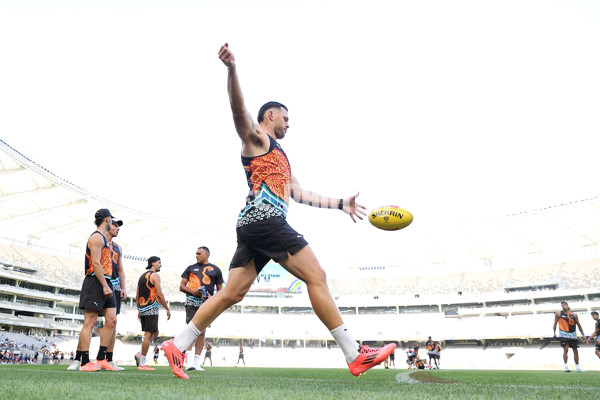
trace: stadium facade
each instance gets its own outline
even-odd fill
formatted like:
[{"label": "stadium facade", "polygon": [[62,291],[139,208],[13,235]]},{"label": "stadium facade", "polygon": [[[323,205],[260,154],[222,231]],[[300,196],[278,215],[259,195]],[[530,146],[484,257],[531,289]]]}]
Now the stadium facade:
[{"label": "stadium facade", "polygon": [[[430,335],[447,347],[476,346],[483,348],[498,346],[532,346],[543,348],[551,342],[553,317],[563,299],[579,314],[588,334],[593,332],[592,323],[585,314],[600,309],[600,258],[598,242],[600,235],[600,197],[507,216],[501,220],[469,227],[468,236],[478,237],[478,250],[469,250],[471,257],[462,264],[429,259],[411,267],[389,265],[357,266],[328,277],[328,283],[347,324],[360,341],[372,344],[395,342],[404,347],[423,341]],[[84,245],[91,230],[90,216],[98,208],[108,208],[120,219],[127,221],[127,240],[119,242],[125,250],[124,261],[129,296],[118,324],[119,337],[125,340],[137,338],[140,334],[135,305],[135,283],[144,270],[146,257],[155,253],[170,255],[177,265],[186,265],[186,260],[177,259],[208,240],[200,228],[145,213],[96,196],[48,171],[0,140],[0,330],[74,336],[81,330],[83,315],[77,307],[83,274]],[[306,294],[292,291],[251,290],[247,297],[212,324],[207,337],[222,345],[235,344],[240,340],[259,347],[316,348],[335,346],[330,334],[315,317]],[[161,273],[165,295],[174,313],[171,321],[161,318],[160,332],[167,337],[179,331],[184,323],[184,296],[179,290],[181,267],[165,267]],[[509,253],[498,242],[514,244]],[[226,271],[226,263],[216,263]]]}]

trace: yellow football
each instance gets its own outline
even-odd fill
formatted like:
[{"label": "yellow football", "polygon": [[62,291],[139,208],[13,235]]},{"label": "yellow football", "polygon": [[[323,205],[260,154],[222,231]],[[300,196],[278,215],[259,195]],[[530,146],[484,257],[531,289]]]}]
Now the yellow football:
[{"label": "yellow football", "polygon": [[383,230],[397,230],[405,228],[413,222],[413,215],[408,211],[396,206],[391,205],[389,206],[383,206],[374,210],[369,213],[369,222],[376,227]]}]

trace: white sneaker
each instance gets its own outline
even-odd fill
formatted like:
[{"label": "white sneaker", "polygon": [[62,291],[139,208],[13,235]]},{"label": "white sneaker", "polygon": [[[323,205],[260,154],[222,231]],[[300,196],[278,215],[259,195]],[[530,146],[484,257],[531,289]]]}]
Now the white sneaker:
[{"label": "white sneaker", "polygon": [[571,372],[569,368],[567,367],[565,367],[564,370],[564,372]]},{"label": "white sneaker", "polygon": [[109,364],[117,370],[125,370],[125,368],[123,367],[118,366],[114,361],[110,361]]},{"label": "white sneaker", "polygon": [[80,361],[76,360],[66,369],[69,370],[76,370],[78,371],[80,367],[81,363]]},{"label": "white sneaker", "polygon": [[580,369],[576,369],[576,372],[582,372],[584,371]]}]

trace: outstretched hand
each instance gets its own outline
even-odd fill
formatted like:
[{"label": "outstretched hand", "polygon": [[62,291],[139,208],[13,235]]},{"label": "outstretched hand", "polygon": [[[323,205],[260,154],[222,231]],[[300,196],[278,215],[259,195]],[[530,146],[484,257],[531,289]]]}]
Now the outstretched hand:
[{"label": "outstretched hand", "polygon": [[359,196],[359,192],[343,200],[343,211],[349,215],[356,224],[356,217],[362,220],[366,213],[366,207],[357,203],[355,199]]},{"label": "outstretched hand", "polygon": [[229,48],[228,47],[228,43],[226,43],[220,48],[219,53],[219,57],[222,62],[229,68],[234,68],[235,66],[235,58],[233,54]]}]

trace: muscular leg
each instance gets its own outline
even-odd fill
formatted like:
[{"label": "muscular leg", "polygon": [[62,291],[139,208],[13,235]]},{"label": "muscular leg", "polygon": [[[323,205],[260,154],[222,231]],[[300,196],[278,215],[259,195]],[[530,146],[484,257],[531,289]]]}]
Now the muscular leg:
[{"label": "muscular leg", "polygon": [[103,310],[105,319],[105,323],[100,336],[100,345],[108,347],[113,339],[113,334],[116,328],[116,319],[117,321],[116,312],[116,308],[107,308]]},{"label": "muscular leg", "polygon": [[317,316],[330,331],[342,325],[343,321],[340,313],[329,291],[325,273],[309,245],[307,245],[295,254],[280,262],[283,267],[292,274],[306,283],[309,296],[312,306]]},{"label": "muscular leg", "polygon": [[595,352],[595,353],[599,359],[600,357],[600,350],[596,349]]},{"label": "muscular leg", "polygon": [[93,329],[98,317],[98,310],[86,309],[84,311],[84,322],[79,338],[77,349],[77,351],[89,351],[90,344],[92,336]]},{"label": "muscular leg", "polygon": [[579,357],[578,350],[577,348],[573,348],[574,358],[575,364],[578,365],[579,365]]},{"label": "muscular leg", "polygon": [[146,356],[150,346],[150,343],[153,339],[155,337],[153,332],[145,332],[144,337],[142,344],[141,354],[142,356]]},{"label": "muscular leg", "polygon": [[195,342],[195,355],[200,356],[204,346],[205,339],[205,335],[206,331],[204,330],[198,337]]},{"label": "muscular leg", "polygon": [[563,355],[563,359],[565,364],[567,364],[568,360],[568,352],[569,346],[567,345],[563,347],[564,352]]}]

